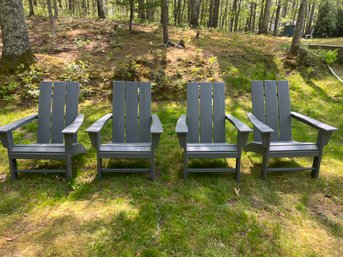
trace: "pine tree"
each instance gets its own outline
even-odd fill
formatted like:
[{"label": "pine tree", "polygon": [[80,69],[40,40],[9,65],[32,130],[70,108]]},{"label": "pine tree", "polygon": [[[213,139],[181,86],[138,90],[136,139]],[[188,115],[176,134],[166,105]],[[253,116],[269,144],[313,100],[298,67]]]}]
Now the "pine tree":
[{"label": "pine tree", "polygon": [[331,37],[335,35],[336,31],[336,12],[334,8],[334,7],[330,1],[326,0],[319,9],[319,12],[315,27],[314,26],[314,31],[313,36],[316,37]]}]

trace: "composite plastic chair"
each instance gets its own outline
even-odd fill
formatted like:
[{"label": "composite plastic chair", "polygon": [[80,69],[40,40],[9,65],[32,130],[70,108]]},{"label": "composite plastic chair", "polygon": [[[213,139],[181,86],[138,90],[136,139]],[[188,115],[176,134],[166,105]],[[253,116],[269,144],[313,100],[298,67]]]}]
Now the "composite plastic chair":
[{"label": "composite plastic chair", "polygon": [[[0,127],[0,136],[3,146],[7,148],[11,174],[12,179],[15,179],[20,172],[25,173],[33,172],[34,173],[46,173],[50,172],[57,173],[66,173],[68,179],[72,178],[72,156],[85,152],[84,147],[77,142],[77,132],[83,122],[84,114],[78,114],[78,104],[80,87],[79,83],[71,82],[40,82],[40,89],[38,114],[31,115],[7,125]],[[60,159],[66,161],[66,169],[44,170],[18,170],[17,165],[17,159]],[[36,119],[38,120],[37,139],[37,143],[33,144],[15,144],[12,135],[12,131]]]},{"label": "composite plastic chair", "polygon": [[[99,178],[101,178],[102,173],[111,172],[149,172],[151,179],[154,179],[154,151],[159,143],[160,136],[163,131],[160,121],[157,115],[151,115],[151,83],[147,82],[133,82],[115,81],[113,84],[113,112],[104,116],[97,121],[86,130],[90,137],[93,146],[97,151],[97,166]],[[132,168],[128,169],[114,168],[102,168],[102,158],[121,158],[119,159],[141,158],[150,159],[151,164],[150,168]],[[112,117],[112,143],[102,144],[100,134],[102,128]]]},{"label": "composite plastic chair", "polygon": [[[224,83],[216,82],[218,83],[188,83],[187,88],[187,115],[182,114],[177,123],[176,130],[178,137],[180,146],[184,149],[184,178],[186,179],[188,173],[195,172],[235,172],[237,181],[240,181],[240,168],[242,147],[245,146],[249,133],[253,131],[243,123],[231,115],[225,113],[225,96]],[[236,158],[236,168],[188,168],[188,158]],[[226,119],[234,125],[238,132],[237,144],[230,144],[226,143],[225,123]]]},{"label": "composite plastic chair", "polygon": [[[296,112],[291,112],[290,107],[289,88],[288,81],[282,80],[278,81],[252,81],[252,97],[253,113],[248,113],[248,117],[254,126],[254,141],[246,146],[246,150],[254,152],[263,155],[261,176],[264,180],[269,172],[294,171],[311,170],[312,177],[317,178],[319,173],[321,159],[324,147],[328,142],[332,132],[338,130],[335,128]],[[294,118],[318,130],[319,131],[316,143],[306,142],[299,142],[292,140],[291,125],[291,118]],[[292,157],[313,157],[314,158],[312,167],[278,168],[269,168],[268,163],[270,158]]]}]

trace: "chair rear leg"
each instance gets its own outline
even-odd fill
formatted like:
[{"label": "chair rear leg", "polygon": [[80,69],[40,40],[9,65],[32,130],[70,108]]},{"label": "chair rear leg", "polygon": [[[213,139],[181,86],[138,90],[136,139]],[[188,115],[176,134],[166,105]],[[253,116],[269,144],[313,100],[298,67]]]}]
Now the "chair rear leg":
[{"label": "chair rear leg", "polygon": [[311,166],[315,169],[313,171],[312,169],[311,176],[316,179],[317,177],[318,179],[319,174],[321,161],[322,157],[322,153],[321,152],[319,156],[315,156],[313,160],[313,165]]},{"label": "chair rear leg", "polygon": [[71,180],[72,178],[72,159],[70,154],[66,154],[66,174],[67,180]]},{"label": "chair rear leg", "polygon": [[236,159],[236,173],[235,171],[236,180],[239,184],[240,180],[240,173],[241,161],[241,157],[237,158]]},{"label": "chair rear leg", "polygon": [[184,152],[184,172],[183,177],[185,181],[187,178],[188,173],[187,168],[188,158],[186,152]]},{"label": "chair rear leg", "polygon": [[98,155],[97,157],[97,171],[98,175],[97,173],[99,179],[101,180],[102,178],[102,157],[101,159]]},{"label": "chair rear leg", "polygon": [[154,170],[155,168],[155,163],[154,152],[152,152],[150,160],[151,164],[150,173],[150,178],[152,181],[155,180]]},{"label": "chair rear leg", "polygon": [[14,180],[18,178],[17,167],[17,163],[16,159],[9,158],[11,159],[9,159],[9,163],[10,169],[11,179]]},{"label": "chair rear leg", "polygon": [[267,168],[268,170],[268,164],[269,158],[268,154],[264,154],[263,156],[262,167],[261,173],[261,177],[263,180],[267,179],[268,172]]}]

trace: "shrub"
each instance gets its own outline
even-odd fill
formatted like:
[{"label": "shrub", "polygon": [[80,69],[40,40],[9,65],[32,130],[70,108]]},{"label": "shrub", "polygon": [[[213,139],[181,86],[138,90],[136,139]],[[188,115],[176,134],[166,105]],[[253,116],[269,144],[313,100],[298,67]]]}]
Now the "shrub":
[{"label": "shrub", "polygon": [[318,51],[320,56],[326,64],[331,65],[337,60],[338,54],[338,49],[333,50],[329,50],[319,49]]},{"label": "shrub", "polygon": [[128,80],[130,81],[139,80],[140,76],[139,70],[140,66],[141,65],[137,63],[136,60],[130,60],[127,62],[123,62],[118,64],[115,69],[114,72],[113,79],[118,80]]}]

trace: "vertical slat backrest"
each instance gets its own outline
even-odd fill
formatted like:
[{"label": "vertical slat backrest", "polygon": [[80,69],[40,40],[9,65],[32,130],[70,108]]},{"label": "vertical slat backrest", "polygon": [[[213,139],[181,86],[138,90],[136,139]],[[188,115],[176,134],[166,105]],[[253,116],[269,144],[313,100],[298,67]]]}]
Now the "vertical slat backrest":
[{"label": "vertical slat backrest", "polygon": [[213,142],[218,143],[225,142],[225,94],[224,83],[220,82],[215,82],[217,83],[213,83]]},{"label": "vertical slat backrest", "polygon": [[200,142],[203,143],[208,143],[212,142],[212,126],[213,128],[212,119],[212,83],[200,83]]},{"label": "vertical slat backrest", "polygon": [[39,105],[38,110],[38,122],[37,139],[37,143],[50,143],[50,126],[51,108],[52,86],[52,82],[41,82],[40,85]]},{"label": "vertical slat backrest", "polygon": [[[264,85],[262,81],[253,81],[252,86],[252,94],[253,112],[256,117],[261,121],[271,127],[274,131],[271,136],[271,141],[292,141],[291,131],[291,127],[290,104],[288,82],[286,81],[264,81]],[[260,134],[256,128],[254,128],[254,140],[258,141],[262,140]]]},{"label": "vertical slat backrest", "polygon": [[62,130],[74,121],[78,114],[78,103],[80,87],[79,83],[73,82],[41,82],[40,87],[38,118],[38,122],[37,143],[63,143],[63,139]]},{"label": "vertical slat backrest", "polygon": [[290,111],[291,113],[290,105],[290,101],[289,90],[288,81],[284,80],[280,80],[279,82],[278,80],[278,92],[279,112],[280,134],[280,141],[290,141],[292,140],[291,129],[291,118]]},{"label": "vertical slat backrest", "polygon": [[65,82],[55,82],[54,84],[53,95],[52,115],[51,124],[51,142],[54,143],[63,143],[63,136],[61,132],[64,128],[64,121],[65,117],[64,117],[65,98],[66,84]]},{"label": "vertical slat backrest", "polygon": [[192,82],[187,84],[187,113],[188,137],[188,142],[193,143],[213,143],[211,142],[221,143],[225,142],[225,96],[224,83],[196,83]]},{"label": "vertical slat backrest", "polygon": [[117,143],[151,142],[150,134],[151,112],[151,83],[147,82],[140,82],[142,83],[127,81],[113,81],[113,127],[112,142]]},{"label": "vertical slat backrest", "polygon": [[266,124],[274,130],[274,131],[271,135],[271,141],[278,141],[278,111],[277,94],[276,81],[275,81],[267,80],[269,81],[265,81],[265,100],[266,120]]},{"label": "vertical slat backrest", "polygon": [[199,87],[198,83],[188,83],[187,88],[187,113],[188,135],[188,142],[194,143],[198,143],[199,141]]},{"label": "vertical slat backrest", "polygon": [[126,142],[138,142],[138,83],[136,82],[127,82],[126,85]]}]

